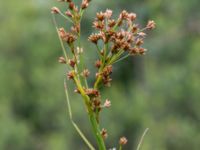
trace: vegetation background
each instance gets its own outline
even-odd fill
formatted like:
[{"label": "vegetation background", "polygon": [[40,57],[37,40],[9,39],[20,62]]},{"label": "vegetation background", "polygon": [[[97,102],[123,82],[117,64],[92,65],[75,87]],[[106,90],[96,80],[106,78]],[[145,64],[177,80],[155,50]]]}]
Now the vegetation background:
[{"label": "vegetation background", "polygon": [[[147,55],[134,57],[120,63],[114,67],[113,82],[113,86],[102,91],[103,98],[108,98],[112,101],[112,105],[111,109],[105,110],[102,115],[103,127],[107,128],[109,135],[107,141],[108,147],[113,147],[117,145],[119,137],[125,135],[130,140],[124,149],[131,150],[135,149],[142,134],[145,128],[150,128],[143,144],[141,150],[199,150],[200,146],[200,54],[200,12],[199,8],[200,4],[200,0],[175,0],[171,1],[165,0],[93,0],[85,15],[83,25],[83,42],[87,49],[85,49],[85,58],[90,67],[91,71],[94,72],[93,63],[96,57],[93,45],[88,45],[87,37],[92,31],[91,25],[97,11],[104,10],[107,8],[113,9],[116,16],[123,9],[137,13],[138,17],[137,21],[143,25],[150,19],[154,19],[158,26],[148,37],[144,46],[149,49]],[[1,0],[0,5],[0,86],[0,150],[87,150],[87,148],[71,125],[68,116],[63,86],[64,66],[57,63],[57,59],[62,53],[58,38],[54,27],[52,21],[50,10],[51,6],[57,6],[66,11],[66,6],[60,4],[53,0],[31,0],[5,1]],[[73,93],[73,87],[71,87],[71,97],[74,119],[90,140],[94,142],[90,128],[81,99]],[[63,26],[68,25],[59,18]]]}]

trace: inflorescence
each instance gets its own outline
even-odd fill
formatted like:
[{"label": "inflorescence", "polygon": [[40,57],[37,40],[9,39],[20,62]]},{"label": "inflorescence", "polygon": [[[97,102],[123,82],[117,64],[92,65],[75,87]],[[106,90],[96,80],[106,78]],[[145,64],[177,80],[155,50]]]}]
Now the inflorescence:
[{"label": "inflorescence", "polygon": [[[88,38],[89,41],[93,43],[96,47],[98,54],[98,59],[94,64],[98,71],[97,71],[95,75],[96,79],[93,85],[88,86],[87,79],[90,75],[90,71],[86,68],[81,68],[83,61],[81,58],[81,54],[83,53],[83,49],[80,42],[81,32],[81,22],[82,16],[85,10],[90,4],[91,0],[83,0],[79,7],[71,0],[59,0],[59,2],[64,2],[68,4],[68,10],[64,13],[56,7],[52,7],[51,11],[53,15],[58,34],[60,39],[63,50],[64,56],[59,57],[59,63],[64,64],[68,66],[69,70],[66,74],[67,79],[74,81],[76,87],[75,92],[81,94],[84,99],[86,99],[85,102],[88,112],[95,114],[95,119],[99,125],[99,114],[103,108],[109,108],[111,105],[111,101],[107,99],[105,101],[102,105],[101,95],[99,90],[101,86],[111,86],[111,75],[113,71],[113,64],[126,58],[129,56],[141,55],[145,54],[147,50],[143,48],[144,40],[147,34],[146,31],[151,30],[155,28],[155,22],[152,20],[148,21],[146,26],[142,29],[135,21],[138,16],[134,13],[130,13],[124,10],[119,14],[118,18],[114,19],[112,10],[108,9],[104,12],[100,12],[96,14],[96,17],[93,23],[93,26],[97,32],[91,34]],[[67,20],[72,25],[70,30],[68,31],[63,27],[58,27],[55,18],[55,14],[59,14]],[[101,135],[104,140],[108,136],[107,131],[104,127],[101,131]],[[122,137],[119,142],[120,145],[123,145],[127,143],[127,139],[124,137]],[[66,51],[65,46],[66,44],[69,50]]]}]

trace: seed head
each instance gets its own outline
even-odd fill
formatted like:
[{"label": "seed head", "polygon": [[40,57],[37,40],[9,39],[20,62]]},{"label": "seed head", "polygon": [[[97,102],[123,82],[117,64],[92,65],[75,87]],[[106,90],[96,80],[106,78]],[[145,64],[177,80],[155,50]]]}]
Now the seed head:
[{"label": "seed head", "polygon": [[66,64],[66,61],[64,57],[62,55],[60,58],[59,56],[58,62],[62,64]]},{"label": "seed head", "polygon": [[84,69],[81,75],[86,78],[90,75],[90,73],[88,69]]},{"label": "seed head", "polygon": [[65,13],[67,16],[71,18],[73,16],[70,10],[67,10]]},{"label": "seed head", "polygon": [[109,19],[110,19],[113,13],[113,11],[109,9],[107,9],[104,14],[105,17]]},{"label": "seed head", "polygon": [[73,59],[69,59],[68,63],[73,69],[74,67],[76,63],[77,62]]},{"label": "seed head", "polygon": [[69,8],[70,10],[74,10],[75,9],[75,5],[71,0],[69,3]]},{"label": "seed head", "polygon": [[143,40],[138,38],[135,43],[137,46],[140,46],[144,43]]},{"label": "seed head", "polygon": [[116,23],[114,19],[110,20],[108,20],[108,25],[110,28],[114,27]]},{"label": "seed head", "polygon": [[150,30],[154,29],[156,26],[155,22],[153,20],[149,20],[147,24],[146,28]]},{"label": "seed head", "polygon": [[69,79],[73,79],[75,75],[75,72],[73,71],[69,71],[67,74],[67,78]]},{"label": "seed head", "polygon": [[57,14],[61,12],[60,11],[57,7],[52,7],[51,10],[52,15],[53,14]]},{"label": "seed head", "polygon": [[102,21],[96,21],[96,19],[93,23],[93,27],[97,29],[102,30],[104,29],[104,20]]},{"label": "seed head", "polygon": [[94,89],[90,89],[92,88],[88,89],[85,89],[85,91],[86,95],[91,96],[93,96],[98,97],[100,94],[98,90]]},{"label": "seed head", "polygon": [[111,105],[111,101],[107,99],[106,98],[104,105],[103,106],[107,108],[109,108]]},{"label": "seed head", "polygon": [[126,137],[121,137],[119,141],[120,146],[121,145],[123,145],[127,144],[128,141]]},{"label": "seed head", "polygon": [[102,64],[103,63],[99,60],[98,59],[95,63],[95,65],[97,68],[101,68],[100,67]]},{"label": "seed head", "polygon": [[128,17],[131,21],[134,21],[136,19],[137,15],[134,13],[130,13],[129,12]]},{"label": "seed head", "polygon": [[87,0],[82,0],[81,8],[84,9],[86,9],[88,7],[89,3],[89,1]]},{"label": "seed head", "polygon": [[98,34],[91,34],[88,39],[90,41],[94,43],[95,44],[97,44],[98,40],[102,37]]},{"label": "seed head", "polygon": [[146,35],[147,34],[143,32],[139,32],[138,35],[142,37],[145,37]]},{"label": "seed head", "polygon": [[107,130],[103,128],[101,132],[102,137],[105,139],[107,138],[108,134],[107,135]]}]

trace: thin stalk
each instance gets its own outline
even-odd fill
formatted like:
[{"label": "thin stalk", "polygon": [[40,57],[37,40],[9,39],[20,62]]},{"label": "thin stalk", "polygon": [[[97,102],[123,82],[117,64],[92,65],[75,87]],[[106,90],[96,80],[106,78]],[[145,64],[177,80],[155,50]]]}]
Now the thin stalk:
[{"label": "thin stalk", "polygon": [[61,12],[59,12],[60,15],[70,22],[73,23],[73,22],[70,18],[66,16]]},{"label": "thin stalk", "polygon": [[99,128],[99,125],[96,119],[96,116],[92,109],[90,105],[90,99],[85,93],[84,89],[83,89],[81,84],[80,83],[77,79],[78,78],[74,77],[74,80],[84,100],[85,104],[87,108],[89,119],[92,126],[93,132],[95,136],[99,149],[100,150],[106,150],[105,144]]},{"label": "thin stalk", "polygon": [[150,128],[146,128],[140,140],[136,150],[139,150],[143,141],[145,136],[149,129]]},{"label": "thin stalk", "polygon": [[86,88],[88,88],[88,83],[86,77],[84,77],[84,80]]},{"label": "thin stalk", "polygon": [[112,63],[114,64],[123,60],[129,57],[131,55],[129,54],[126,55],[120,58],[114,62]]},{"label": "thin stalk", "polygon": [[70,120],[72,124],[83,140],[90,149],[91,150],[95,150],[95,149],[87,139],[80,129],[77,125],[73,120],[71,106],[68,92],[67,87],[66,80],[64,80],[64,85],[66,97],[68,109],[68,113],[69,113]]},{"label": "thin stalk", "polygon": [[100,51],[101,51],[98,45],[96,43],[95,46],[96,44],[96,49],[100,59],[102,59],[102,56]]},{"label": "thin stalk", "polygon": [[119,51],[119,52],[112,57],[111,58],[109,62],[107,63],[110,65],[114,63],[114,62],[118,60],[123,53],[125,51],[122,49],[120,50]]},{"label": "thin stalk", "polygon": [[68,62],[69,58],[66,52],[66,50],[63,42],[60,36],[58,31],[58,27],[55,16],[56,15],[52,14],[53,22],[55,26],[57,34],[58,34],[59,39],[62,49],[64,56],[67,62]]},{"label": "thin stalk", "polygon": [[106,150],[105,144],[99,128],[99,124],[97,123],[96,116],[94,113],[95,112],[91,112],[90,114],[89,112],[89,118],[93,129],[94,135],[95,133],[95,138],[96,138],[99,150]]},{"label": "thin stalk", "polygon": [[119,150],[122,150],[122,145],[120,145]]}]

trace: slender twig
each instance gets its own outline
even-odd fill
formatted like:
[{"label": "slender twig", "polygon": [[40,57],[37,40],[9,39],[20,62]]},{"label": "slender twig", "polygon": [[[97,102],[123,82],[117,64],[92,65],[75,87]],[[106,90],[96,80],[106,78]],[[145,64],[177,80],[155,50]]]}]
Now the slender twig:
[{"label": "slender twig", "polygon": [[60,15],[70,22],[73,23],[73,21],[68,17],[61,12],[59,12]]},{"label": "slender twig", "polygon": [[147,133],[149,129],[150,128],[146,128],[140,140],[136,150],[139,150],[144,139],[144,138]]},{"label": "slender twig", "polygon": [[131,55],[129,54],[128,54],[124,56],[112,63],[114,64],[123,60],[129,57]]},{"label": "slender twig", "polygon": [[59,39],[62,49],[64,55],[67,62],[68,62],[69,58],[66,52],[66,50],[63,42],[59,34],[58,27],[58,23],[57,25],[56,19],[54,14],[52,14],[53,22],[55,26],[57,34],[58,34]]}]

